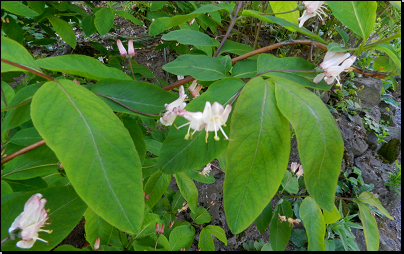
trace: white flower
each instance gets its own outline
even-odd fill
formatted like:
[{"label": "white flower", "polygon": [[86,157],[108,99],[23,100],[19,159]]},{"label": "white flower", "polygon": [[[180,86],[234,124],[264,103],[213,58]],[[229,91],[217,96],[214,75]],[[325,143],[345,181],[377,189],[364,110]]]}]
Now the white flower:
[{"label": "white flower", "polygon": [[322,9],[321,10],[323,3],[324,5],[324,1],[303,1],[303,5],[304,5],[306,9],[303,13],[303,15],[299,18],[298,19],[299,23],[299,27],[301,27],[304,25],[305,21],[317,15],[319,16],[322,21],[322,18],[320,14],[322,14],[326,15]]},{"label": "white flower", "polygon": [[299,169],[297,173],[296,172],[297,179],[301,178],[299,177],[302,176],[304,172],[303,169],[302,165],[299,165]]},{"label": "white flower", "polygon": [[327,84],[332,84],[337,78],[337,82],[340,84],[339,77],[338,79],[339,74],[352,65],[356,59],[356,56],[352,56],[348,53],[338,52],[332,52],[328,51],[325,56],[323,62],[319,66],[325,71],[317,75],[313,81],[314,83],[318,83],[324,78]]},{"label": "white flower", "polygon": [[[185,137],[186,140],[188,140],[190,136],[191,138],[192,139],[193,134],[197,131],[201,131],[203,128],[205,124],[203,121],[203,113],[201,112],[191,112],[181,109],[179,111],[178,109],[178,114],[188,120],[189,122],[178,127],[178,129],[179,129],[187,125],[189,125],[188,131]],[[190,130],[191,128],[195,131],[190,134]]]},{"label": "white flower", "polygon": [[203,86],[197,84],[197,80],[194,80],[190,87],[188,89],[190,93],[191,91],[192,96],[195,98],[199,96],[199,93]]},{"label": "white flower", "polygon": [[210,164],[209,162],[199,174],[206,176],[209,175],[210,171],[212,170],[211,166],[211,162]]},{"label": "white flower", "polygon": [[166,113],[164,113],[163,117],[160,118],[160,121],[163,125],[168,126],[172,125],[175,119],[178,114],[178,110],[183,109],[185,108],[186,104],[184,101],[187,97],[186,93],[185,95],[184,87],[181,85],[179,89],[179,98],[171,103],[169,104],[165,104]]},{"label": "white flower", "polygon": [[120,39],[117,40],[117,44],[121,57],[130,56],[134,57],[135,55],[134,47],[133,45],[133,41],[131,40],[128,41],[128,52],[127,52]]},{"label": "white flower", "polygon": [[17,247],[27,249],[32,247],[36,240],[39,240],[46,243],[48,242],[38,237],[38,232],[46,232],[51,233],[51,230],[45,230],[40,228],[46,223],[44,222],[48,219],[48,215],[44,207],[47,200],[42,198],[42,194],[38,193],[30,197],[30,199],[26,202],[24,206],[24,210],[14,221],[8,231],[12,239],[18,231],[18,237],[23,239],[16,244]]},{"label": "white flower", "polygon": [[217,103],[219,102],[214,102],[212,106],[207,100],[203,113],[203,121],[206,125],[205,124],[205,129],[206,133],[205,142],[207,142],[208,134],[209,131],[214,131],[215,135],[214,139],[218,142],[219,138],[217,135],[217,130],[218,132],[219,128],[227,140],[228,138],[221,126],[226,126],[225,124],[232,108],[230,104],[228,104],[225,109],[221,104]]},{"label": "white flower", "polygon": [[295,173],[298,168],[300,164],[299,164],[296,162],[292,162],[291,164],[291,168],[290,169],[292,173]]}]

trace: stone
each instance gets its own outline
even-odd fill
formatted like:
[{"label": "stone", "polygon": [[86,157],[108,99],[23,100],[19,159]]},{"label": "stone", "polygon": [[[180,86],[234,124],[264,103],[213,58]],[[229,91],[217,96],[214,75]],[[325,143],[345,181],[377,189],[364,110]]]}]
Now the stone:
[{"label": "stone", "polygon": [[400,140],[396,139],[392,139],[388,142],[383,144],[379,150],[378,149],[378,153],[381,157],[385,163],[389,163],[390,164],[397,160],[398,157],[400,152],[401,144]]},{"label": "stone", "polygon": [[360,155],[364,153],[368,149],[368,145],[366,141],[366,133],[364,129],[363,124],[358,124],[355,122],[351,122],[345,115],[341,115],[340,119],[338,120],[337,124],[340,130],[344,143],[345,149],[350,152],[352,152],[355,157]]},{"label": "stone", "polygon": [[381,100],[381,96],[382,82],[381,80],[372,78],[358,78],[355,82],[355,86],[358,87],[364,86],[364,87],[361,91],[357,92],[358,98],[363,102],[365,102],[371,105],[375,106],[379,104]]}]

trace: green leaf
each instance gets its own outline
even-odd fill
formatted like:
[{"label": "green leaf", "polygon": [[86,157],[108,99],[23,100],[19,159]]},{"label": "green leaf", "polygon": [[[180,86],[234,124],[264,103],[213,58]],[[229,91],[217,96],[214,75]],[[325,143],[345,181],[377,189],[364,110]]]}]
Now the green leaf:
[{"label": "green leaf", "polygon": [[227,240],[226,235],[223,229],[218,226],[210,225],[206,226],[205,229],[209,231],[209,233],[213,235],[218,239],[221,241],[227,246]]},{"label": "green leaf", "polygon": [[23,180],[14,180],[4,179],[9,185],[12,188],[13,192],[25,192],[34,190],[39,191],[43,189],[48,187],[46,182],[40,177],[34,177],[34,178]]},{"label": "green leaf", "polygon": [[151,3],[150,10],[151,11],[156,11],[160,9],[168,3],[168,1],[154,1]]},{"label": "green leaf", "polygon": [[395,64],[397,67],[397,68],[401,70],[401,62],[399,58],[399,55],[397,54],[392,46],[388,44],[383,44],[385,43],[381,44],[380,44],[374,47],[373,49],[381,51],[387,54],[390,58]]},{"label": "green leaf", "polygon": [[207,13],[217,11],[225,8],[223,7],[212,4],[207,4],[209,5],[204,5],[200,6],[197,10],[194,11],[190,14],[201,13]]},{"label": "green leaf", "polygon": [[205,81],[212,81],[220,79],[225,77],[225,68],[219,59],[203,55],[181,55],[173,61],[164,65],[163,70],[167,71],[176,75],[183,75],[181,76],[190,75],[198,80]]},{"label": "green leaf", "polygon": [[324,210],[323,213],[324,220],[325,224],[332,224],[336,222],[341,219],[341,216],[337,208],[334,205],[332,212],[329,212]]},{"label": "green leaf", "polygon": [[376,220],[375,218],[370,212],[369,208],[364,204],[360,202],[355,202],[358,204],[359,212],[359,217],[362,223],[366,242],[367,250],[370,251],[378,251],[379,249],[379,233]]},{"label": "green leaf", "polygon": [[197,31],[189,30],[181,29],[183,30],[178,30],[172,31],[162,36],[161,39],[171,41],[171,40],[175,40],[182,44],[190,45],[211,46],[215,46],[210,37],[204,33]]},{"label": "green leaf", "polygon": [[290,71],[288,70],[307,71],[315,70],[315,66],[309,62],[301,58],[295,57],[278,58],[270,54],[260,54],[258,58],[257,65],[257,74],[269,70],[286,70],[284,71],[272,71],[262,74],[262,76],[269,77],[280,77],[288,79],[296,84],[304,86],[321,90],[328,90],[332,87],[326,84],[324,80],[314,85],[313,81],[317,74],[316,72],[298,72]]},{"label": "green leaf", "polygon": [[[297,2],[295,1],[269,1],[271,8],[273,13],[277,13],[290,11],[296,8],[297,6]],[[296,11],[284,14],[276,14],[275,16],[283,19],[292,23],[298,23],[299,13],[298,9]]]},{"label": "green leaf", "polygon": [[184,172],[180,172],[175,174],[174,174],[176,181],[178,187],[182,195],[188,203],[189,207],[192,211],[196,210],[198,203],[198,191],[192,179]]},{"label": "green leaf", "polygon": [[94,21],[95,17],[91,15],[88,15],[84,17],[82,21],[81,26],[86,36],[90,36],[91,35],[97,31],[95,25],[94,26]]},{"label": "green leaf", "polygon": [[256,224],[257,228],[261,234],[264,234],[265,231],[268,227],[272,217],[272,207],[271,203],[268,203],[268,204],[264,209],[260,215],[259,215],[255,221],[255,226]]},{"label": "green leaf", "polygon": [[[172,174],[178,172],[185,171],[206,165],[223,153],[230,142],[222,138],[218,141],[214,140],[212,132],[205,143],[206,132],[203,130],[194,134],[192,139],[186,141],[184,138],[187,132],[187,127],[179,129],[171,128],[168,136],[164,141],[159,159],[159,164],[162,171],[167,174]],[[214,102],[215,100],[225,106],[229,103],[235,94],[243,87],[244,83],[240,80],[236,78],[228,78],[212,83],[207,91],[200,96],[190,102],[185,109],[192,112],[198,111],[202,111],[205,106],[206,101]],[[175,126],[180,126],[188,121],[183,118],[178,116],[174,123]],[[225,133],[228,133],[228,127],[223,127]]]},{"label": "green leaf", "polygon": [[346,45],[349,39],[349,37],[348,33],[345,32],[345,31],[338,27],[335,27],[335,28],[337,31],[341,36],[343,40],[344,44],[345,45]]},{"label": "green leaf", "polygon": [[[164,104],[170,103],[178,98],[177,96],[154,85],[146,82],[136,81],[128,81],[120,80],[106,79],[98,82],[91,88],[92,92],[100,96],[100,98],[108,104],[114,111],[118,112],[141,115],[143,114],[136,113],[115,102],[117,101],[124,105],[137,111],[152,114],[158,114],[164,110]],[[101,96],[108,96],[110,99]]]},{"label": "green leaf", "polygon": [[94,212],[91,208],[87,208],[85,212],[85,233],[86,239],[90,244],[90,246],[94,246],[94,244],[97,238],[100,238],[100,243],[103,245],[108,245],[112,235],[114,228],[114,227],[107,222]]},{"label": "green leaf", "polygon": [[101,36],[104,35],[109,32],[109,31],[112,27],[114,23],[114,18],[115,16],[112,10],[108,8],[100,8],[95,14],[94,24],[97,30]]},{"label": "green leaf", "polygon": [[144,190],[146,196],[150,194],[149,198],[145,201],[146,205],[148,205],[151,209],[163,195],[170,183],[171,179],[171,175],[164,174],[160,171],[156,171],[155,173],[150,176],[145,185]]},{"label": "green leaf", "polygon": [[263,15],[256,11],[250,10],[243,10],[242,15],[243,16],[249,16],[258,18],[260,20],[271,23],[275,23],[282,26],[288,30],[292,32],[299,32],[310,37],[311,38],[316,41],[324,44],[328,43],[323,39],[322,38],[303,27],[301,28],[298,27],[298,24],[292,23],[281,18],[273,16],[269,14],[267,15]]},{"label": "green leaf", "polygon": [[232,72],[231,72],[233,77],[242,78],[252,78],[256,76],[257,74],[257,61],[255,60],[244,60],[236,63],[233,67]]},{"label": "green leaf", "polygon": [[[37,62],[33,58],[31,54],[22,45],[15,41],[7,37],[1,36],[1,58],[28,67],[37,71],[42,72]],[[24,71],[17,67],[1,62],[1,73],[9,72],[14,71]]]},{"label": "green leaf", "polygon": [[10,18],[7,17],[9,22],[7,23],[2,23],[1,29],[2,27],[2,29],[8,37],[16,41],[21,44],[23,44],[24,38],[24,31],[17,23],[15,19],[10,17]]},{"label": "green leaf", "polygon": [[294,244],[299,247],[303,247],[308,241],[307,236],[305,231],[301,229],[293,229],[291,235],[290,239],[292,242]]},{"label": "green leaf", "polygon": [[246,229],[258,217],[277,191],[281,182],[287,167],[290,150],[290,140],[289,123],[282,115],[276,105],[274,84],[259,77],[249,81],[242,90],[235,106],[230,127],[230,142],[226,153],[227,169],[224,184],[224,205],[227,221],[230,229],[235,235]]},{"label": "green leaf", "polygon": [[128,130],[133,142],[134,142],[136,149],[140,159],[142,166],[145,159],[146,153],[146,145],[143,138],[143,133],[135,119],[132,118],[127,116],[122,116],[122,121],[126,129]]},{"label": "green leaf", "polygon": [[[1,204],[1,234],[2,240],[8,236],[8,229],[16,217],[23,211],[25,202],[34,194],[40,192],[47,201],[44,209],[49,210],[48,214],[50,225],[46,225],[43,229],[50,229],[54,231],[50,234],[43,232],[39,232],[39,237],[48,241],[48,244],[37,241],[30,250],[35,251],[47,251],[52,249],[62,241],[72,231],[82,218],[87,206],[78,196],[71,185],[68,186],[49,188],[27,192],[12,198],[6,201]],[[22,239],[16,237],[16,240],[11,240],[7,241],[1,245],[2,251],[13,251],[22,250],[15,246],[18,241]]]},{"label": "green leaf", "polygon": [[159,156],[160,156],[160,152],[162,144],[161,142],[146,136],[144,140],[146,144],[146,147],[147,151],[148,151],[154,155]]},{"label": "green leaf", "polygon": [[325,105],[316,95],[303,87],[285,79],[272,77],[276,84],[276,99],[278,107],[284,116],[288,119],[296,133],[299,154],[304,170],[304,180],[308,191],[311,196],[321,208],[330,212],[333,210],[338,178],[341,168],[344,145],[340,132],[336,124],[334,119]]},{"label": "green leaf", "polygon": [[214,183],[216,179],[210,174],[204,175],[200,174],[201,171],[191,170],[187,170],[189,171],[185,171],[188,175],[189,176],[194,180],[200,182],[208,184],[210,184]]},{"label": "green leaf", "polygon": [[65,21],[61,19],[55,17],[51,15],[47,16],[47,17],[50,22],[58,35],[68,44],[73,48],[75,48],[77,43],[75,33],[72,29],[71,25],[70,25]]},{"label": "green leaf", "polygon": [[19,131],[10,139],[10,143],[16,144],[18,145],[27,146],[36,142],[42,140],[42,138],[34,127],[30,127],[32,128],[23,129]]},{"label": "green leaf", "polygon": [[299,187],[298,181],[296,177],[294,176],[292,176],[291,172],[287,171],[286,171],[281,183],[285,191],[294,194],[298,193]]},{"label": "green leaf", "polygon": [[150,36],[154,36],[159,34],[169,29],[171,27],[166,27],[167,22],[170,20],[170,17],[162,17],[157,19],[156,19],[150,24],[148,32]]},{"label": "green leaf", "polygon": [[1,181],[1,194],[2,196],[8,194],[13,193],[13,191],[11,187],[6,181],[2,180]]},{"label": "green leaf", "polygon": [[279,216],[285,216],[290,219],[293,215],[293,211],[292,210],[291,205],[288,201],[284,200],[275,209],[271,222],[270,226],[270,230],[269,232],[271,236],[270,242],[271,246],[274,251],[284,251],[289,241],[291,234],[291,226],[289,222],[280,220]]},{"label": "green leaf", "polygon": [[211,235],[209,231],[205,228],[203,228],[200,233],[199,235],[199,239],[198,246],[199,247],[201,251],[215,251],[215,248],[213,240]]},{"label": "green leaf", "polygon": [[345,49],[341,47],[341,45],[335,42],[331,42],[333,43],[329,43],[327,46],[327,50],[333,52],[346,52],[346,50]]},{"label": "green leaf", "polygon": [[28,6],[39,14],[42,14],[44,12],[45,8],[45,2],[41,1],[27,1]]},{"label": "green leaf", "polygon": [[38,13],[31,9],[30,8],[19,1],[2,1],[1,5],[1,9],[3,9],[7,11],[15,14],[19,16],[34,17],[39,15]]},{"label": "green leaf", "polygon": [[379,199],[369,192],[365,191],[359,195],[358,200],[362,202],[373,206],[380,210],[383,214],[387,217],[392,220],[394,220],[394,219],[389,213],[382,205]]},{"label": "green leaf", "polygon": [[84,17],[88,16],[88,15],[85,9],[84,8],[74,4],[71,4],[69,1],[68,5],[68,9]]},{"label": "green leaf", "polygon": [[1,101],[1,110],[5,109],[10,106],[9,105],[9,104],[15,95],[15,91],[14,90],[10,85],[3,81],[1,81],[1,88],[2,92]]},{"label": "green leaf", "polygon": [[221,49],[219,53],[220,54],[227,52],[228,53],[232,53],[238,55],[242,55],[250,52],[254,50],[251,46],[244,44],[235,42],[228,40],[226,40]]},{"label": "green leaf", "polygon": [[373,30],[376,19],[377,2],[371,1],[348,1],[340,2],[326,1],[328,7],[332,10],[332,14],[340,21],[359,36],[366,42]]},{"label": "green leaf", "polygon": [[155,233],[155,227],[156,223],[160,221],[159,216],[156,214],[150,213],[146,213],[144,217],[141,228],[139,232],[137,232],[135,239],[139,239],[144,237]]},{"label": "green leaf", "polygon": [[199,13],[195,13],[193,14],[181,15],[177,15],[172,17],[167,21],[165,25],[167,29],[171,28],[171,27],[179,25],[189,21],[196,17],[200,15]]},{"label": "green leaf", "polygon": [[4,169],[1,173],[1,178],[4,178],[14,180],[19,180],[28,179],[52,173],[58,173],[57,169],[59,169],[58,160],[54,153],[45,145],[42,146],[21,155],[6,164]]},{"label": "green leaf", "polygon": [[41,87],[42,83],[38,83],[36,84],[30,85],[19,90],[8,105],[10,107],[18,106],[18,107],[8,110],[5,117],[1,123],[1,131],[3,132],[10,129],[14,128],[29,120],[30,120],[30,107],[32,98],[38,89]]},{"label": "green leaf", "polygon": [[300,206],[299,215],[302,220],[304,226],[308,237],[308,251],[325,251],[325,245],[324,238],[326,230],[324,218],[320,208],[314,200],[314,199],[310,197],[306,197],[303,201]]},{"label": "green leaf", "polygon": [[143,22],[142,22],[136,18],[131,14],[125,11],[113,9],[114,13],[124,18],[129,20],[133,23],[140,26],[144,25]]},{"label": "green leaf", "polygon": [[389,57],[385,56],[380,56],[376,58],[373,63],[373,69],[378,72],[394,72],[396,69],[396,67],[392,60]]},{"label": "green leaf", "polygon": [[178,251],[183,248],[186,248],[193,241],[195,232],[195,228],[189,225],[182,225],[173,229],[170,234],[169,238],[169,242],[171,247],[170,251]]},{"label": "green leaf", "polygon": [[208,223],[211,221],[212,217],[207,210],[203,207],[197,207],[197,208],[193,210],[195,211],[191,211],[191,217],[196,224],[203,224]]},{"label": "green leaf", "polygon": [[31,114],[34,125],[47,144],[57,155],[78,195],[87,203],[92,210],[112,225],[125,232],[134,233],[139,230],[143,216],[144,204],[140,161],[133,143],[128,132],[119,119],[108,106],[87,89],[69,80],[61,80],[57,82],[47,82],[37,92],[32,100]]},{"label": "green leaf", "polygon": [[125,74],[121,71],[115,68],[107,67],[99,61],[91,57],[83,55],[64,55],[60,56],[52,57],[41,59],[36,60],[36,63],[42,68],[54,71],[62,72],[66,73],[80,76],[91,79],[98,80],[109,78],[124,80],[132,80],[129,76]]}]

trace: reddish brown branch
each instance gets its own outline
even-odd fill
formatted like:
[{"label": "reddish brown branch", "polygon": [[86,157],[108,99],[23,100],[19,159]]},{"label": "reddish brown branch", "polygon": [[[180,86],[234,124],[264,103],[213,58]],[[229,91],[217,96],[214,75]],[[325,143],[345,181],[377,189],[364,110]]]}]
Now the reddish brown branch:
[{"label": "reddish brown branch", "polygon": [[47,75],[30,68],[16,63],[14,62],[9,61],[5,59],[1,58],[1,62],[7,63],[8,64],[19,68],[27,71],[42,77],[51,81],[56,81],[56,79],[51,77]]},{"label": "reddish brown branch", "polygon": [[43,140],[41,140],[19,150],[7,156],[1,160],[1,164],[3,164],[7,162],[20,155],[30,151],[36,148],[45,144],[45,141]]}]

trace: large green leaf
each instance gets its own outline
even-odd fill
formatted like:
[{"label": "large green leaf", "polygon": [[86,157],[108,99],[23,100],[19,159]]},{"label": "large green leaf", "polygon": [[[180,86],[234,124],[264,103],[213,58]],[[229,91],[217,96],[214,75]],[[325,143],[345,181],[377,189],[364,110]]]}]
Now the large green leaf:
[{"label": "large green leaf", "polygon": [[119,10],[114,9],[113,11],[118,15],[124,18],[129,20],[133,23],[137,25],[142,26],[143,24],[143,22],[142,22],[136,18],[131,14],[125,11]]},{"label": "large green leaf", "polygon": [[47,144],[57,155],[78,195],[87,203],[92,210],[112,225],[125,232],[134,233],[139,230],[143,217],[144,202],[140,160],[129,134],[119,119],[108,106],[87,89],[69,80],[60,80],[57,82],[47,82],[37,92],[32,100],[31,114],[34,125]]},{"label": "large green leaf", "polygon": [[230,141],[226,155],[227,168],[224,184],[224,207],[229,227],[234,234],[239,233],[245,229],[258,217],[277,191],[287,168],[290,150],[290,131],[289,123],[282,115],[277,108],[274,91],[276,85],[259,77],[248,82],[241,92],[234,110],[230,128]]},{"label": "large green leaf", "polygon": [[25,5],[19,1],[2,1],[1,5],[1,9],[5,9],[7,11],[15,14],[20,16],[24,16],[31,17],[38,16],[39,14]]},{"label": "large green leaf", "polygon": [[369,208],[364,204],[360,202],[355,202],[358,204],[359,210],[359,217],[361,220],[363,227],[366,242],[367,250],[370,251],[378,251],[379,249],[379,233],[376,220],[375,218],[370,212]]},{"label": "large green leaf", "polygon": [[287,200],[283,200],[275,209],[271,222],[270,227],[270,237],[271,235],[270,242],[271,246],[274,251],[284,251],[289,241],[291,234],[292,229],[290,223],[287,221],[282,221],[279,216],[286,216],[286,218],[292,218],[293,214],[291,205]]},{"label": "large green leaf", "polygon": [[166,27],[167,22],[170,20],[170,17],[162,17],[155,20],[150,24],[148,32],[150,36],[154,36],[160,34],[160,33],[169,29],[169,27]]},{"label": "large green leaf", "polygon": [[221,241],[227,246],[227,240],[226,235],[224,231],[221,227],[212,225],[209,225],[204,228],[211,234]]},{"label": "large green leaf", "polygon": [[[271,8],[273,13],[278,13],[291,11],[297,7],[297,2],[295,1],[269,1]],[[276,14],[275,16],[283,19],[292,23],[298,23],[299,13],[298,9],[296,11],[283,14]]]},{"label": "large green leaf", "polygon": [[379,199],[369,192],[368,191],[364,191],[359,195],[358,200],[364,203],[366,203],[373,206],[377,208],[387,217],[392,220],[394,220],[394,219],[389,213],[382,205]]},{"label": "large green leaf", "polygon": [[146,153],[146,145],[144,141],[143,134],[143,133],[139,125],[141,125],[136,122],[136,120],[128,116],[122,116],[122,121],[126,129],[128,130],[133,142],[134,142],[140,160],[142,165],[145,159]]},{"label": "large green leaf", "polygon": [[224,52],[232,53],[238,55],[242,55],[250,52],[254,50],[251,46],[244,44],[235,42],[228,40],[227,39],[220,50],[219,54],[226,53]]},{"label": "large green leaf", "polygon": [[236,63],[233,67],[232,72],[231,72],[233,77],[244,78],[252,78],[256,76],[257,74],[257,61],[255,60],[244,60]]},{"label": "large green leaf", "polygon": [[381,44],[380,44],[374,47],[373,49],[381,51],[387,54],[397,67],[398,68],[401,70],[401,62],[399,58],[399,56],[395,51],[393,47],[389,44],[383,44],[385,43]]},{"label": "large green leaf", "polygon": [[263,234],[268,227],[272,217],[272,207],[271,203],[268,203],[268,204],[264,209],[260,215],[259,215],[255,221],[255,224],[260,233]]},{"label": "large green leaf", "polygon": [[[142,112],[152,114],[158,114],[165,109],[164,104],[172,102],[178,98],[177,96],[154,85],[146,82],[136,81],[128,81],[108,79],[97,82],[91,89],[95,93],[109,105],[114,111],[119,112],[132,114],[143,115],[134,112],[123,106],[124,105],[132,109]],[[107,96],[111,98],[104,97],[102,96]],[[120,104],[114,101],[118,101]]]},{"label": "large green leaf", "polygon": [[75,33],[73,30],[71,25],[70,25],[65,21],[61,19],[57,18],[52,15],[47,16],[47,17],[50,22],[55,30],[63,40],[73,48],[75,48],[77,43]]},{"label": "large green leaf", "polygon": [[[31,54],[19,43],[7,37],[1,36],[1,58],[28,67],[37,71],[41,72],[40,68],[37,62],[33,58]],[[16,71],[24,71],[17,67],[1,62],[1,73],[5,72]]]},{"label": "large green leaf", "polygon": [[64,72],[70,74],[81,76],[91,79],[99,80],[109,78],[124,80],[132,80],[129,76],[125,74],[121,71],[115,68],[107,67],[97,60],[91,57],[83,55],[62,55],[64,56],[59,56],[40,59],[36,60],[36,63],[42,68],[54,71]]},{"label": "large green leaf", "polygon": [[[187,132],[188,126],[179,129],[171,128],[168,136],[164,141],[160,151],[159,164],[162,171],[167,174],[171,174],[192,169],[203,166],[210,162],[223,153],[230,141],[221,138],[218,142],[214,140],[212,133],[210,133],[207,144],[205,141],[206,132],[203,130],[195,133],[192,139],[186,140],[184,138]],[[228,104],[234,95],[243,87],[244,83],[240,80],[236,78],[226,78],[210,85],[208,90],[200,96],[190,102],[185,109],[192,112],[203,111],[206,100],[212,103],[216,101],[223,105]],[[183,118],[178,116],[174,123],[176,126],[180,126],[188,121]],[[224,131],[228,133],[228,127],[223,127]]]},{"label": "large green leaf", "polygon": [[176,15],[172,17],[165,23],[166,29],[172,28],[171,27],[179,25],[189,21],[196,17],[200,15],[200,13],[192,13],[194,14],[180,15]]},{"label": "large green leaf", "polygon": [[281,112],[290,122],[296,133],[299,154],[304,171],[304,179],[308,192],[321,208],[330,212],[333,210],[338,177],[341,167],[344,145],[340,132],[332,116],[327,108],[321,100],[313,93],[301,86],[282,78],[278,78],[272,77],[276,84],[276,98],[277,104]]},{"label": "large green leaf", "polygon": [[[273,71],[262,74],[263,76],[268,77],[280,77],[288,79],[292,81],[297,84],[307,87],[313,88],[321,90],[329,90],[332,86],[326,84],[324,80],[321,80],[318,84],[314,84],[313,81],[317,74],[316,72],[299,72],[297,71],[310,71],[315,69],[315,66],[307,61],[301,58],[296,57],[278,58],[270,54],[260,54],[258,58],[257,65],[257,74],[269,70],[286,70],[284,71]],[[291,71],[287,70],[296,70],[297,72]]]},{"label": "large green leaf", "polygon": [[338,2],[330,1],[326,1],[327,4],[332,11],[333,15],[346,26],[362,38],[365,43],[373,30],[376,19],[377,1],[344,1]]},{"label": "large green leaf", "polygon": [[198,247],[199,247],[201,251],[215,251],[215,248],[213,240],[211,235],[209,231],[205,228],[203,228],[200,233],[199,236]]},{"label": "large green leaf", "polygon": [[[50,229],[54,231],[50,234],[40,231],[39,237],[49,242],[48,244],[37,241],[30,250],[35,251],[45,251],[50,250],[62,241],[71,232],[81,219],[87,207],[85,203],[78,196],[72,186],[65,186],[61,187],[48,188],[29,192],[21,194],[6,201],[1,204],[1,238],[3,239],[8,236],[8,229],[16,217],[23,211],[25,202],[33,195],[40,192],[47,201],[45,205],[46,210],[49,210],[48,214],[50,225],[44,226],[44,229]],[[16,240],[9,240],[1,245],[1,251],[13,251],[22,250],[15,246],[18,241],[22,239],[16,237]]]},{"label": "large green leaf", "polygon": [[177,185],[183,197],[184,197],[188,204],[191,211],[195,211],[197,207],[198,203],[198,191],[193,180],[185,173],[187,172],[179,172],[174,175],[176,180]]},{"label": "large green leaf", "polygon": [[249,16],[258,18],[260,20],[271,23],[275,23],[282,26],[288,30],[292,32],[299,32],[310,37],[310,38],[321,43],[327,44],[327,42],[323,39],[322,38],[303,27],[299,28],[298,24],[292,23],[288,21],[278,17],[273,16],[269,14],[267,15],[263,15],[256,11],[252,10],[243,10],[242,15],[243,16]]},{"label": "large green leaf", "polygon": [[100,238],[100,243],[103,245],[108,245],[109,242],[111,238],[114,228],[113,226],[108,223],[98,215],[90,208],[86,208],[88,209],[85,212],[85,231],[86,239],[90,244],[90,246],[94,246],[94,244],[97,238]]},{"label": "large green leaf", "polygon": [[212,4],[206,4],[208,5],[203,5],[201,6],[190,14],[199,13],[207,13],[220,10],[225,8],[223,7]]},{"label": "large green leaf", "polygon": [[115,16],[112,10],[113,9],[105,8],[100,8],[95,14],[94,24],[97,30],[101,36],[104,35],[109,32],[109,31],[112,27],[114,23],[114,18]]},{"label": "large green leaf", "polygon": [[168,187],[170,183],[171,179],[171,175],[169,175],[165,174],[160,171],[157,171],[153,174],[152,174],[145,185],[144,190],[146,196],[150,194],[149,198],[147,199],[145,203],[151,208],[159,201]]},{"label": "large green leaf", "polygon": [[308,251],[325,251],[325,244],[324,240],[326,228],[324,218],[320,208],[316,203],[315,200],[310,197],[306,197],[303,201],[300,207],[299,211],[299,215],[305,227],[308,239]]},{"label": "large green leaf", "polygon": [[195,232],[195,228],[189,225],[182,225],[173,229],[170,234],[169,238],[169,242],[171,247],[170,251],[178,251],[183,248],[186,248],[193,241]]},{"label": "large green leaf", "polygon": [[332,212],[328,212],[324,210],[323,209],[323,214],[324,220],[326,224],[332,224],[336,222],[341,219],[341,215],[338,210],[337,207],[334,206]]},{"label": "large green leaf", "polygon": [[18,145],[27,146],[36,142],[42,140],[42,138],[34,127],[29,128],[23,129],[14,134],[10,140],[10,143],[16,144]]},{"label": "large green leaf", "polygon": [[178,30],[172,31],[162,36],[161,39],[171,41],[171,40],[175,40],[182,44],[192,45],[207,46],[215,46],[215,45],[212,40],[207,34],[197,31],[185,29],[181,29],[183,30]]},{"label": "large green leaf", "polygon": [[164,65],[163,68],[164,70],[174,74],[183,76],[190,75],[198,80],[205,81],[211,81],[220,79],[225,77],[225,67],[219,59],[211,57],[204,55],[182,55],[173,61]]}]

